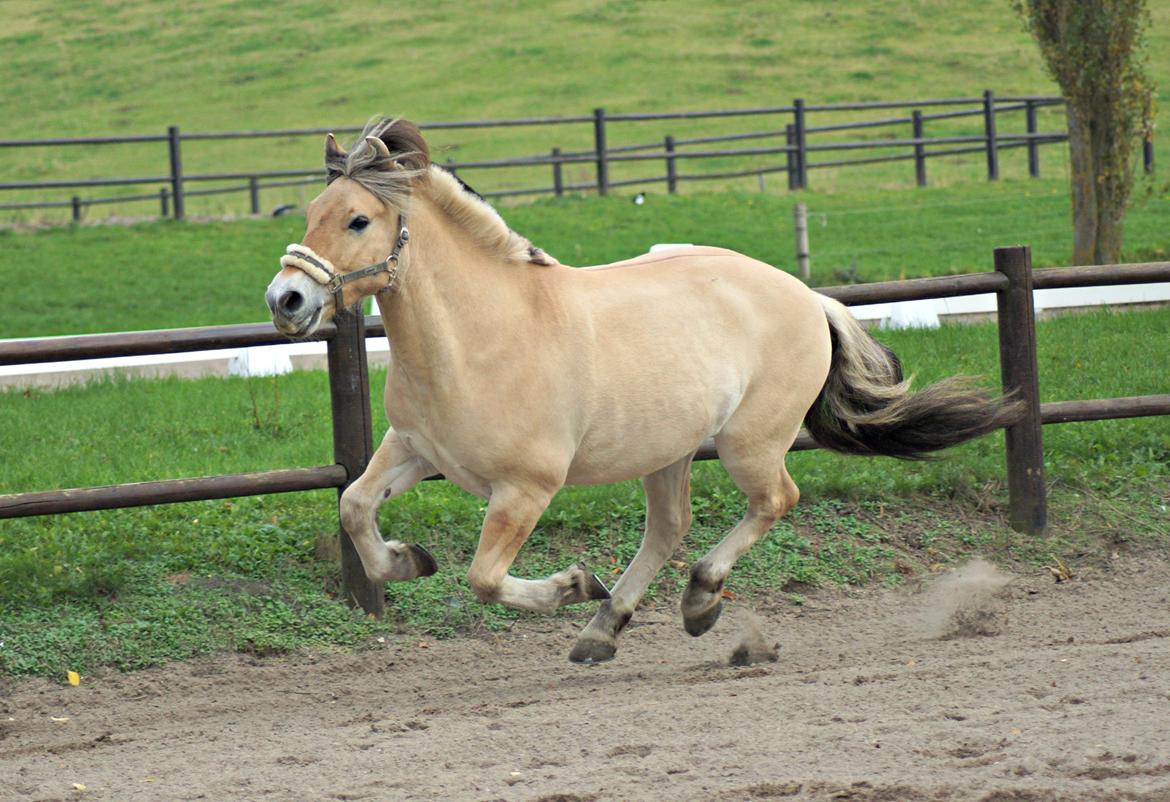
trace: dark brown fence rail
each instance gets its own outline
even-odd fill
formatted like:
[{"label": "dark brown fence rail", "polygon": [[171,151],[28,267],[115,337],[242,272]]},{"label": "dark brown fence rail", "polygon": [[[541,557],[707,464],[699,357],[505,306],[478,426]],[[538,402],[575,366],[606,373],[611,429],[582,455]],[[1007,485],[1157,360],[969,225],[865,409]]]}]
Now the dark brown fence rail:
[{"label": "dark brown fence rail", "polygon": [[[1041,425],[1170,414],[1170,394],[1039,403],[1032,289],[1170,281],[1170,262],[1032,270],[1027,246],[995,249],[995,272],[825,288],[818,291],[851,305],[996,292],[1003,390],[1023,398],[1029,410],[1025,419],[1005,430],[1011,525],[1022,532],[1038,533],[1045,528],[1047,512]],[[320,332],[328,341],[335,465],[75,489],[0,495],[0,518],[8,518],[335,487],[339,493],[364,471],[373,453],[372,430],[365,338],[385,335],[379,318],[344,313]],[[28,340],[0,343],[0,365],[275,344],[286,341],[268,324],[243,325]],[[382,611],[383,590],[367,581],[347,534],[341,529],[343,586],[349,599],[369,612]],[[816,442],[802,432],[793,450],[818,448]],[[706,442],[697,454],[699,459],[717,458],[712,444]]]},{"label": "dark brown fence rail", "polygon": [[[424,123],[426,131],[442,131],[540,126],[553,129],[591,127],[592,149],[574,151],[552,146],[546,153],[500,159],[450,160],[444,166],[461,173],[517,168],[545,168],[551,182],[540,186],[490,189],[481,193],[489,197],[594,192],[603,195],[616,188],[663,185],[672,193],[684,182],[786,174],[789,190],[808,188],[810,171],[901,161],[913,162],[916,184],[927,185],[927,160],[946,156],[982,154],[988,179],[998,179],[1001,151],[1025,148],[1030,176],[1040,175],[1039,147],[1067,140],[1065,130],[1038,131],[1038,109],[1063,106],[1063,98],[1046,96],[998,97],[988,89],[981,96],[897,101],[815,104],[797,98],[788,106],[666,113],[610,114],[599,107],[591,115]],[[76,223],[90,206],[139,202],[158,203],[160,217],[185,217],[188,197],[247,193],[249,212],[259,214],[262,190],[320,183],[324,177],[319,167],[261,171],[184,173],[184,147],[202,142],[318,136],[328,132],[354,133],[353,127],[287,129],[263,131],[184,132],[172,125],[165,134],[68,138],[0,140],[0,149],[57,146],[168,143],[167,172],[154,175],[0,182],[0,191],[45,193],[122,186],[151,186],[151,192],[105,197],[72,196],[0,204],[0,211],[69,208]],[[764,118],[771,127],[711,136],[686,137],[666,136],[658,141],[612,146],[613,134],[627,124],[728,118],[749,122]],[[970,117],[981,122],[981,133],[962,136],[926,136],[927,124]],[[855,112],[874,112],[889,109],[905,110],[901,116],[811,124],[809,120]],[[828,142],[826,135],[882,128],[894,130],[889,137]],[[616,178],[615,173],[624,166],[648,162],[662,163],[661,174]],[[679,167],[718,159],[751,163],[740,168],[687,172]],[[592,181],[565,182],[564,167],[583,164],[591,166]],[[1024,133],[1002,133],[1000,119],[1022,113]],[[1145,171],[1153,171],[1153,143],[1145,142]],[[726,147],[730,143],[766,140],[761,146]],[[852,155],[875,150],[879,155]]]}]

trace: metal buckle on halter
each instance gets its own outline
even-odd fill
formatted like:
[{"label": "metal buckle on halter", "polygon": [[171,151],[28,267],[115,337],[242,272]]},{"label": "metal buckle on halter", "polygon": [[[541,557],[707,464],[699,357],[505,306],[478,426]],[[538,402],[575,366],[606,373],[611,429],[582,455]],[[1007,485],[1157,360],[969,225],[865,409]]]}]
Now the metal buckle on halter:
[{"label": "metal buckle on halter", "polygon": [[409,231],[405,224],[404,216],[400,216],[401,223],[398,237],[392,251],[386,258],[382,264],[383,268],[388,275],[387,285],[378,291],[378,295],[394,290],[399,274],[400,258],[401,252],[410,239]]}]

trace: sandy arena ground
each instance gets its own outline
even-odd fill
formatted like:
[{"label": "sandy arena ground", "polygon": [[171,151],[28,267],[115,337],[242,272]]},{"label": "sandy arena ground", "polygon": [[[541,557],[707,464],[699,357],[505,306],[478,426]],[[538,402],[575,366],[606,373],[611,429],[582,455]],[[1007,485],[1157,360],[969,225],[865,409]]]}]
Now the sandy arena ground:
[{"label": "sandy arena ground", "polygon": [[[435,642],[404,641],[356,656],[304,656],[274,659],[222,656],[133,674],[86,677],[77,689],[39,680],[8,682],[0,699],[0,799],[5,800],[504,800],[783,800],[1049,802],[1056,800],[1170,800],[1170,563],[1121,558],[1061,584],[1041,574],[1007,579],[980,565],[911,590],[811,595],[805,605],[729,602],[722,621],[701,640],[685,635],[676,608],[644,609],[626,632],[616,661],[597,667],[576,667],[565,661],[578,625],[559,619],[529,620],[498,636]],[[755,661],[745,666],[728,665],[747,651]]]}]

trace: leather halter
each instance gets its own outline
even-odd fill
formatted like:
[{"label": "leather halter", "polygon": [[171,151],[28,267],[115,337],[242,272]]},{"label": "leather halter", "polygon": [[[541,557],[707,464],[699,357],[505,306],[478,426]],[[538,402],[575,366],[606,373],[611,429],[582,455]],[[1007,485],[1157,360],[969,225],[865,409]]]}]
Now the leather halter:
[{"label": "leather halter", "polygon": [[346,284],[384,272],[388,275],[388,282],[378,293],[395,291],[400,275],[400,256],[410,237],[405,214],[399,212],[399,233],[391,252],[383,261],[346,273],[339,273],[329,260],[317,254],[310,248],[302,244],[294,243],[287,246],[286,252],[280,260],[281,267],[296,267],[334,295],[335,310],[339,312],[342,308],[342,292]]}]

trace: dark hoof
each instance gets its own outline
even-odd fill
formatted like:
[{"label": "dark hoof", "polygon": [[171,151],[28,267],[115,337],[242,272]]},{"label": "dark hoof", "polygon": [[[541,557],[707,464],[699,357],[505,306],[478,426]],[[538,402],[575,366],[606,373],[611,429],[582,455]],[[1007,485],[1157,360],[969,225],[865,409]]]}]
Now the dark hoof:
[{"label": "dark hoof", "polygon": [[613,659],[616,654],[616,644],[595,639],[579,639],[571,651],[569,657],[570,662],[583,665],[590,665],[603,663]]},{"label": "dark hoof", "polygon": [[709,631],[719,618],[722,610],[722,601],[720,600],[712,607],[705,612],[698,616],[693,618],[684,617],[684,627],[688,634],[697,637],[702,635]]},{"label": "dark hoof", "polygon": [[409,544],[409,548],[414,562],[418,572],[418,577],[423,577],[430,576],[437,572],[437,563],[427,549],[418,544]]},{"label": "dark hoof", "polygon": [[590,600],[607,600],[611,598],[610,593],[600,578],[594,572],[586,582],[586,598]]}]

